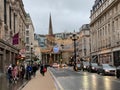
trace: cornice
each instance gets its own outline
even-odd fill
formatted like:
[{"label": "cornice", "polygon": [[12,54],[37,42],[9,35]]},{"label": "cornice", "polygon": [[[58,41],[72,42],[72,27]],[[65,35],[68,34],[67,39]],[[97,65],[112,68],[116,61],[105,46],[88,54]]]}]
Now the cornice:
[{"label": "cornice", "polygon": [[[112,1],[114,2],[112,3],[101,12],[98,16],[94,18],[95,19],[90,22],[90,26],[94,23],[104,14],[114,6],[118,3],[119,3],[119,0],[114,0],[116,1]],[[92,16],[91,17],[97,12],[96,10],[93,15],[92,13]]]}]

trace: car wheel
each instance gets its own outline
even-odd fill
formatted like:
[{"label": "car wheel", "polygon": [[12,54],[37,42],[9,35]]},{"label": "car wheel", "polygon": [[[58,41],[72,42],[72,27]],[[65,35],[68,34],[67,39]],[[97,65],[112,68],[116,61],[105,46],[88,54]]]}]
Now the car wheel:
[{"label": "car wheel", "polygon": [[120,76],[117,72],[116,75],[116,77],[119,78]]},{"label": "car wheel", "polygon": [[103,77],[105,75],[105,71],[103,71],[102,73]]},{"label": "car wheel", "polygon": [[88,69],[88,72],[90,72],[90,69]]},{"label": "car wheel", "polygon": [[85,71],[84,67],[83,70],[84,71]]},{"label": "car wheel", "polygon": [[117,78],[120,78],[118,77],[120,76],[116,75]]},{"label": "car wheel", "polygon": [[100,74],[99,70],[98,72],[97,70],[97,74]]}]

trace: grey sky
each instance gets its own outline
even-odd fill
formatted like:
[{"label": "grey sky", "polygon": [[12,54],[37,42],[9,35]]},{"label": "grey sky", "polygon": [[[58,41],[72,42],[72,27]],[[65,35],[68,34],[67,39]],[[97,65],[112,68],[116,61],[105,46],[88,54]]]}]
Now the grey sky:
[{"label": "grey sky", "polygon": [[49,22],[49,15],[51,12],[53,28],[53,33],[68,32],[79,31],[79,27],[80,29],[81,25],[86,24],[90,22],[90,11],[93,5],[95,0],[23,0],[24,6],[25,9],[27,13],[29,13],[32,19],[34,25],[35,31],[35,33],[42,34],[48,34]]}]

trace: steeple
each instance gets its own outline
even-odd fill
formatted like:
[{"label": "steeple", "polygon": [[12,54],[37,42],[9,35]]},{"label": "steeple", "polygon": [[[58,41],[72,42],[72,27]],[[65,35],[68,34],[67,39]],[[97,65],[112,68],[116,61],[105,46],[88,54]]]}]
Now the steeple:
[{"label": "steeple", "polygon": [[51,14],[50,12],[49,24],[49,33],[47,34],[52,35],[53,35],[52,23]]}]

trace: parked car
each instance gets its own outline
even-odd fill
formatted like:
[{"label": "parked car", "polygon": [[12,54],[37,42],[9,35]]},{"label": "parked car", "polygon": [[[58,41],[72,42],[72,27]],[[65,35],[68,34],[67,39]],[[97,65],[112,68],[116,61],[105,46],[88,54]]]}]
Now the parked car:
[{"label": "parked car", "polygon": [[67,64],[62,64],[63,69],[64,68],[68,67]]},{"label": "parked car", "polygon": [[120,76],[120,67],[119,65],[116,69],[116,77],[119,78]]},{"label": "parked car", "polygon": [[77,66],[77,70],[81,70],[82,68],[81,69],[81,65],[82,64],[78,63],[75,65]]},{"label": "parked car", "polygon": [[88,72],[89,62],[83,62],[83,71],[87,70]]},{"label": "parked car", "polygon": [[64,64],[63,62],[62,67],[67,67],[67,64]]},{"label": "parked car", "polygon": [[90,63],[89,66],[88,71],[91,72],[97,72],[97,71],[99,67],[97,63]]},{"label": "parked car", "polygon": [[59,64],[57,63],[53,63],[52,66],[54,68],[59,68]]},{"label": "parked car", "polygon": [[98,74],[102,73],[102,75],[110,74],[111,75],[115,75],[116,69],[116,68],[108,64],[104,64],[100,65],[97,71]]}]

